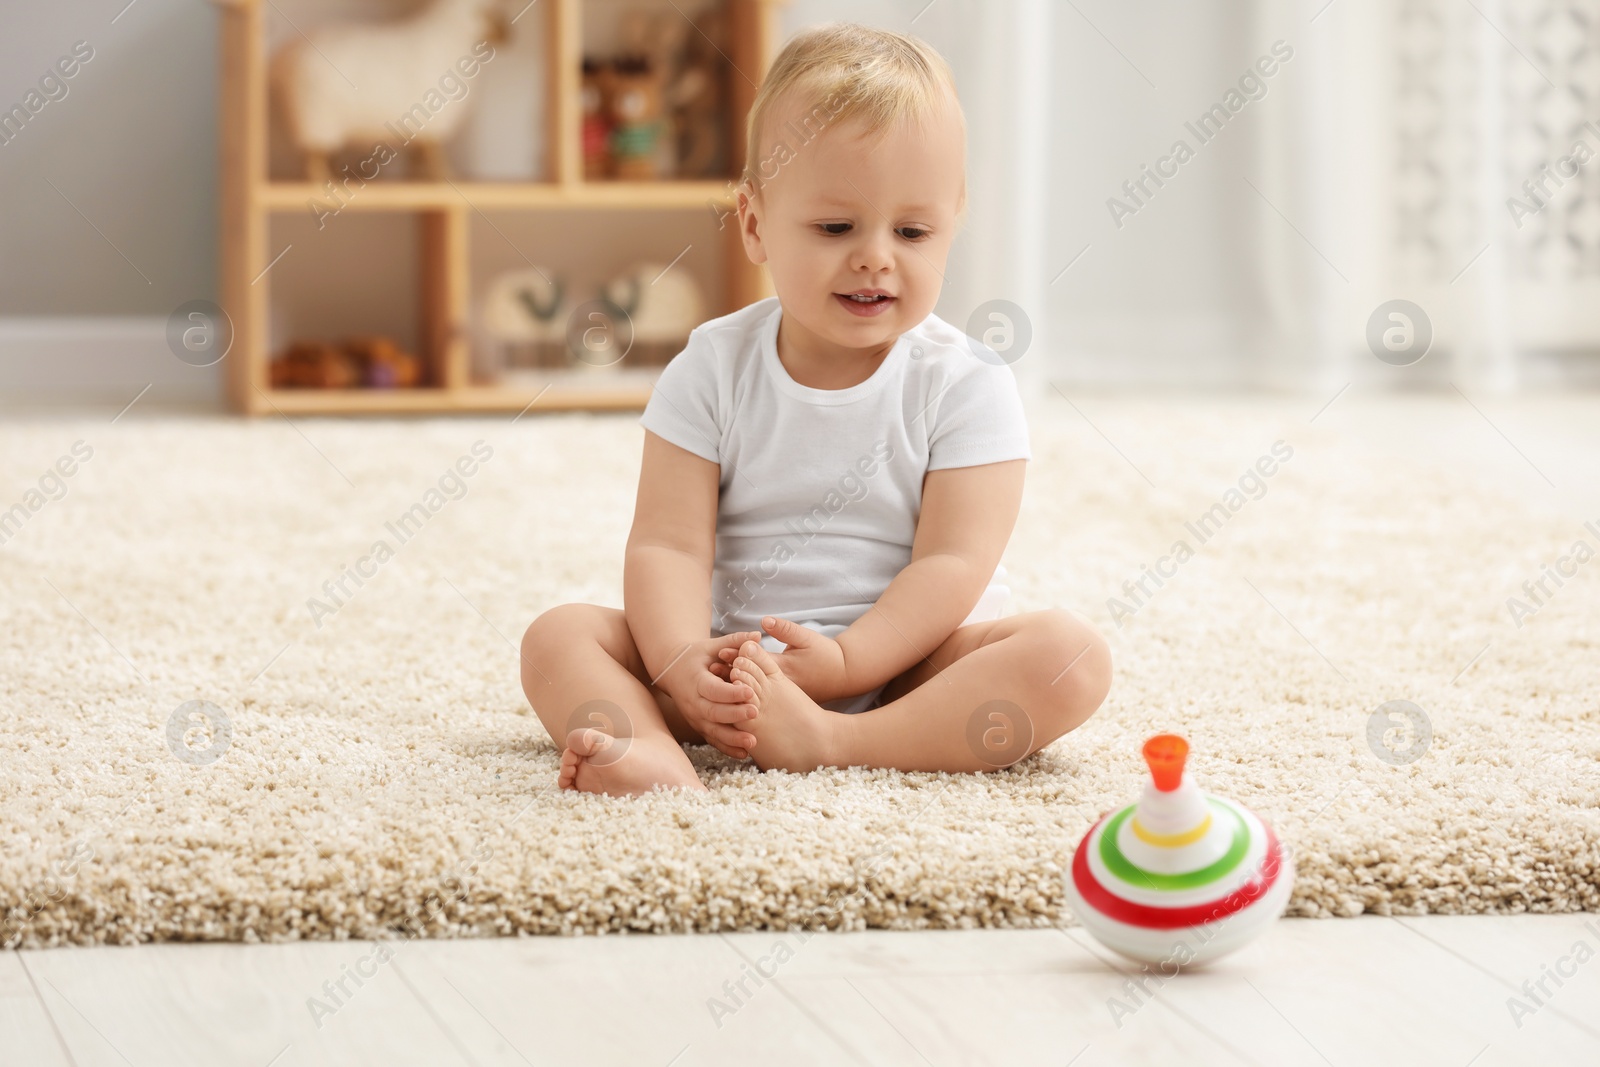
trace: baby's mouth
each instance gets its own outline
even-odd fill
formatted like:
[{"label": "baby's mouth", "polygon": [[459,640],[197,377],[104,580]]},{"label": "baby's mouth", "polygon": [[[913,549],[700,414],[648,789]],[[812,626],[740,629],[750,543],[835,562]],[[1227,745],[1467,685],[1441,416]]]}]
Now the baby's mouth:
[{"label": "baby's mouth", "polygon": [[834,293],[834,297],[850,313],[860,316],[871,316],[880,314],[893,304],[897,298],[881,291],[869,291],[858,293]]}]

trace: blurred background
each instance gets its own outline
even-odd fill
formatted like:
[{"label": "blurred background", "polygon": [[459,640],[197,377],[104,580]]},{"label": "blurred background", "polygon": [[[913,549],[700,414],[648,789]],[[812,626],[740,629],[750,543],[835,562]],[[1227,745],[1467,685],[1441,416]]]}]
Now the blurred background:
[{"label": "blurred background", "polygon": [[[958,240],[937,314],[981,332],[997,299],[1025,320],[1013,365],[1026,386],[1334,390],[1348,383],[1504,392],[1595,384],[1600,373],[1600,4],[1535,0],[1318,0],[1202,5],[1071,0],[798,0],[770,7],[767,58],[799,27],[844,18],[918,34],[953,65],[969,123],[970,222]],[[553,360],[513,349],[528,338],[494,321],[561,293],[563,313],[589,299],[616,301],[640,268],[668,267],[691,284],[651,317],[667,350],[682,314],[719,315],[761,291],[739,281],[705,197],[646,193],[625,207],[591,191],[573,211],[545,194],[477,194],[488,183],[551,182],[560,174],[628,191],[648,182],[724,183],[744,89],[730,43],[751,31],[747,2],[565,2],[578,24],[551,37],[553,0],[501,11],[494,56],[438,114],[446,176],[465,206],[434,199],[317,201],[269,81],[271,58],[292,45],[307,57],[298,92],[324,95],[345,41],[328,30],[438,13],[419,0],[101,1],[8,5],[0,16],[0,157],[0,391],[6,406],[125,402],[148,384],[152,402],[230,409],[228,376],[255,334],[218,363],[173,358],[171,317],[196,300],[252,323],[237,294],[261,301],[257,378],[264,395],[307,383],[276,378],[265,362],[301,345],[302,370],[329,386],[368,387],[390,349],[417,360],[416,386],[485,387],[520,362],[535,384]],[[227,163],[235,104],[268,98],[269,125],[251,181],[284,183],[261,213],[262,228],[231,268],[221,249],[258,216],[227,207]],[[614,79],[636,77],[675,142],[646,152],[613,131],[631,120]],[[411,84],[392,68],[355,91],[422,101],[439,78],[420,67]],[[224,58],[229,19],[259,19],[262,55]],[[441,180],[411,158],[380,166],[375,186]],[[464,263],[460,280],[429,278],[445,250]],[[432,232],[401,219],[430,211],[453,220]],[[550,293],[516,287],[526,271],[551,283]],[[567,118],[551,92],[582,92]],[[457,333],[468,369],[448,369]],[[370,154],[334,155],[334,174]],[[591,64],[593,79],[575,70],[574,48]]]}]

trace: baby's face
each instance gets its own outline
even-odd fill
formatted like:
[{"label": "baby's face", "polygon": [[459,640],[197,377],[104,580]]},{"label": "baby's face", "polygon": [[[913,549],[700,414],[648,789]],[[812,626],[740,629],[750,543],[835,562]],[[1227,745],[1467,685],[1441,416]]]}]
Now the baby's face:
[{"label": "baby's face", "polygon": [[[817,338],[846,349],[879,349],[927,317],[937,301],[964,191],[964,136],[954,105],[950,103],[923,123],[901,123],[872,136],[851,121],[828,127],[806,144],[797,140],[798,112],[779,108],[766,135],[758,196],[740,201],[744,243],[753,262],[766,262],[785,313]],[[848,295],[866,292],[883,294],[866,303]]]}]

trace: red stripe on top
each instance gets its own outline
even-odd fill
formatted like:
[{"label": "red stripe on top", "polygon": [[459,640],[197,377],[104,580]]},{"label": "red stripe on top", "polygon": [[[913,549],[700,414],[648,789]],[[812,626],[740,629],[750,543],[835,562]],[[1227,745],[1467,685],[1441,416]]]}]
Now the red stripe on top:
[{"label": "red stripe on top", "polygon": [[1089,906],[1107,917],[1131,926],[1152,929],[1173,929],[1202,925],[1237,913],[1263,897],[1279,877],[1282,865],[1279,843],[1269,824],[1262,822],[1268,844],[1261,864],[1253,878],[1227,896],[1208,902],[1182,907],[1163,907],[1138,904],[1117,896],[1096,880],[1089,866],[1087,855],[1094,829],[1087,835],[1076,851],[1072,866],[1074,887]]}]

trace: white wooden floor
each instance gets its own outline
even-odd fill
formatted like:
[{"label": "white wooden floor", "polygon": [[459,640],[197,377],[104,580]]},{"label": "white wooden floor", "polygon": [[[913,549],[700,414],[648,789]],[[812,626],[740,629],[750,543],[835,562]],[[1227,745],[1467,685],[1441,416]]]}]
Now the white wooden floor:
[{"label": "white wooden floor", "polygon": [[1212,1063],[1465,1066],[1600,1064],[1600,915],[1388,918],[1282,922],[1261,941],[1210,970],[1128,988],[1136,969],[1108,955],[1081,930],[717,935],[269,945],[168,945],[0,953],[0,1065],[270,1067],[328,1064],[524,1065],[901,1064],[1111,1065]]}]

